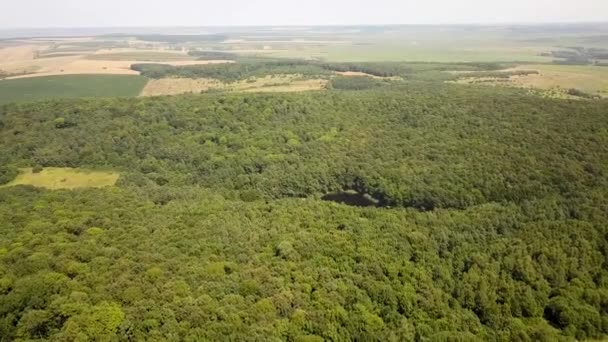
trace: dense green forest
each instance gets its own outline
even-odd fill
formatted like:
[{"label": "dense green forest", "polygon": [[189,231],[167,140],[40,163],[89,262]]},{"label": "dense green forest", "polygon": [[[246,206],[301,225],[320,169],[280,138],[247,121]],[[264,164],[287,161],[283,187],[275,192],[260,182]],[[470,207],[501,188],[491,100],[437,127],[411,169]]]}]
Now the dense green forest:
[{"label": "dense green forest", "polygon": [[[131,69],[141,72],[144,76],[152,78],[174,77],[193,78],[212,78],[227,82],[268,75],[297,74],[315,78],[332,75],[336,72],[363,72],[373,76],[384,77],[399,77],[411,80],[442,80],[457,79],[456,75],[451,75],[444,71],[469,71],[486,72],[503,69],[509,65],[496,63],[453,63],[449,64],[427,63],[379,62],[351,63],[330,63],[315,61],[292,59],[283,59],[244,57],[238,57],[238,63],[224,64],[174,66],[166,64],[146,63],[132,64]],[[203,59],[231,59],[229,54],[207,51],[193,51],[190,53]]]},{"label": "dense green forest", "polygon": [[[4,341],[40,339],[71,340],[190,341],[210,340],[365,341],[551,341],[598,338],[608,335],[608,102],[604,100],[556,100],[527,95],[525,90],[457,85],[425,81],[440,72],[440,66],[422,65],[397,72],[408,82],[335,78],[329,91],[292,94],[214,94],[148,98],[63,100],[0,106],[0,183],[9,182],[21,167],[73,167],[114,170],[122,174],[116,187],[51,191],[25,186],[0,188],[0,338]],[[143,73],[190,72],[235,80],[258,72],[231,65],[156,70],[146,65]],[[321,200],[324,194],[351,189],[378,199],[378,207],[355,207]],[[336,68],[301,64],[317,73]]]},{"label": "dense green forest", "polygon": [[199,65],[175,66],[164,64],[143,63],[139,64],[132,64],[131,69],[138,71],[144,76],[152,78],[174,77],[195,78],[211,78],[220,80],[226,82],[231,82],[252,77],[260,77],[268,75],[299,74],[310,77],[317,77],[320,75],[330,75],[330,71],[304,61],[296,60],[262,60],[254,59],[252,60],[244,59],[237,63]]}]

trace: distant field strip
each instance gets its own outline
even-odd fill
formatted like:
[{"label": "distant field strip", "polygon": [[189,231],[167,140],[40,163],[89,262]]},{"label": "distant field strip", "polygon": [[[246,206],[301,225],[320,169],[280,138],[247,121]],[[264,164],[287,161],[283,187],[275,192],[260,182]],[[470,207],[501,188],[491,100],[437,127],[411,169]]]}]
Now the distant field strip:
[{"label": "distant field strip", "polygon": [[175,52],[153,51],[131,51],[127,52],[105,53],[98,53],[87,56],[86,59],[97,60],[128,61],[132,60],[165,62],[170,61],[182,61],[193,60],[194,58],[184,53]]},{"label": "distant field strip", "polygon": [[53,190],[60,189],[93,188],[105,187],[114,185],[120,176],[118,173],[109,171],[97,171],[81,169],[65,168],[46,168],[38,173],[33,173],[31,168],[23,168],[15,180],[3,186],[6,187],[20,185],[29,185]]},{"label": "distant field strip", "polygon": [[142,76],[134,75],[65,75],[61,76],[52,76],[18,79],[4,80],[0,80],[0,103],[31,101],[61,98],[96,97],[130,97],[139,95],[141,91],[147,83],[148,79]]},{"label": "distant field strip", "polygon": [[[151,62],[135,60],[94,60],[59,57],[55,58],[39,60],[33,60],[30,64],[30,68],[35,65],[34,73],[16,76],[7,78],[7,79],[30,78],[59,75],[105,74],[114,75],[139,75],[139,71],[131,70],[131,64],[146,63],[157,63]],[[190,60],[183,60],[181,61],[164,62],[164,64],[176,66],[195,65],[232,63],[235,61],[223,60],[206,60],[202,61]]]}]

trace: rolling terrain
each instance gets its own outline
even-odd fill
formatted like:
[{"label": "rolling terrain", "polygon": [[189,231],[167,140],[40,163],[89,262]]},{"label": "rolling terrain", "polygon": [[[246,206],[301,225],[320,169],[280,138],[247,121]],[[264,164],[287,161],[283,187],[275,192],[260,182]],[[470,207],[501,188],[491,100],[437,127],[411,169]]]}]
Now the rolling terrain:
[{"label": "rolling terrain", "polygon": [[91,29],[12,32],[0,44],[0,288],[0,341],[224,341],[593,341],[608,337],[608,104],[604,61],[606,24],[530,26],[396,26],[208,28],[143,29]]}]

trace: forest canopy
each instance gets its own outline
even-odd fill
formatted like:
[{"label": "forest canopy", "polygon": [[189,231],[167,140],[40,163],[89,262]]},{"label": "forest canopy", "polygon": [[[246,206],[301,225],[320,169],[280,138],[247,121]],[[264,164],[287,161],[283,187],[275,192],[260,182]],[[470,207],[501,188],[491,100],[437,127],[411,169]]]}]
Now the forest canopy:
[{"label": "forest canopy", "polygon": [[[175,66],[166,64],[146,63],[132,64],[131,69],[139,72],[144,76],[152,78],[177,77],[190,78],[213,78],[228,82],[267,75],[298,74],[309,77],[315,77],[331,75],[337,72],[359,72],[378,77],[399,77],[407,79],[430,79],[444,80],[456,78],[445,71],[491,71],[504,68],[508,65],[496,63],[453,63],[447,64],[427,63],[379,62],[351,63],[330,63],[315,61],[295,59],[284,59],[241,57],[235,58],[239,63]],[[192,51],[192,55],[196,56],[200,55],[202,59],[233,59],[227,57],[232,54],[214,52],[198,51]]]},{"label": "forest canopy", "polygon": [[[211,77],[228,80],[294,69],[300,74],[354,71],[404,77],[404,83],[367,78],[335,77],[328,91],[290,94],[213,94],[147,98],[59,100],[0,106],[0,185],[12,181],[20,168],[60,167],[111,170],[121,175],[115,187],[52,191],[28,186],[0,186],[0,334],[3,340],[137,340],[438,341],[453,340],[550,341],[601,338],[608,334],[608,163],[608,101],[543,99],[518,89],[468,86],[429,81],[447,66],[424,64],[365,64],[366,69],[287,61],[248,69],[245,64],[196,67],[134,66],[148,77]],[[379,201],[379,207],[354,207],[322,200],[323,195],[348,190],[366,194]],[[486,64],[477,71],[494,70]]]}]

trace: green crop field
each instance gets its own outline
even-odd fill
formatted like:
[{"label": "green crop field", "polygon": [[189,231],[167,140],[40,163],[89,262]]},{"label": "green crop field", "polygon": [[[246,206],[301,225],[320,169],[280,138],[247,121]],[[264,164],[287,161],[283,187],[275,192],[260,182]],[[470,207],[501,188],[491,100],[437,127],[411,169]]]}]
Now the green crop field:
[{"label": "green crop field", "polygon": [[60,98],[101,97],[132,96],[137,96],[146,84],[148,80],[144,77],[135,75],[63,75],[59,76],[51,76],[6,80],[0,80],[0,103],[31,101]]}]

